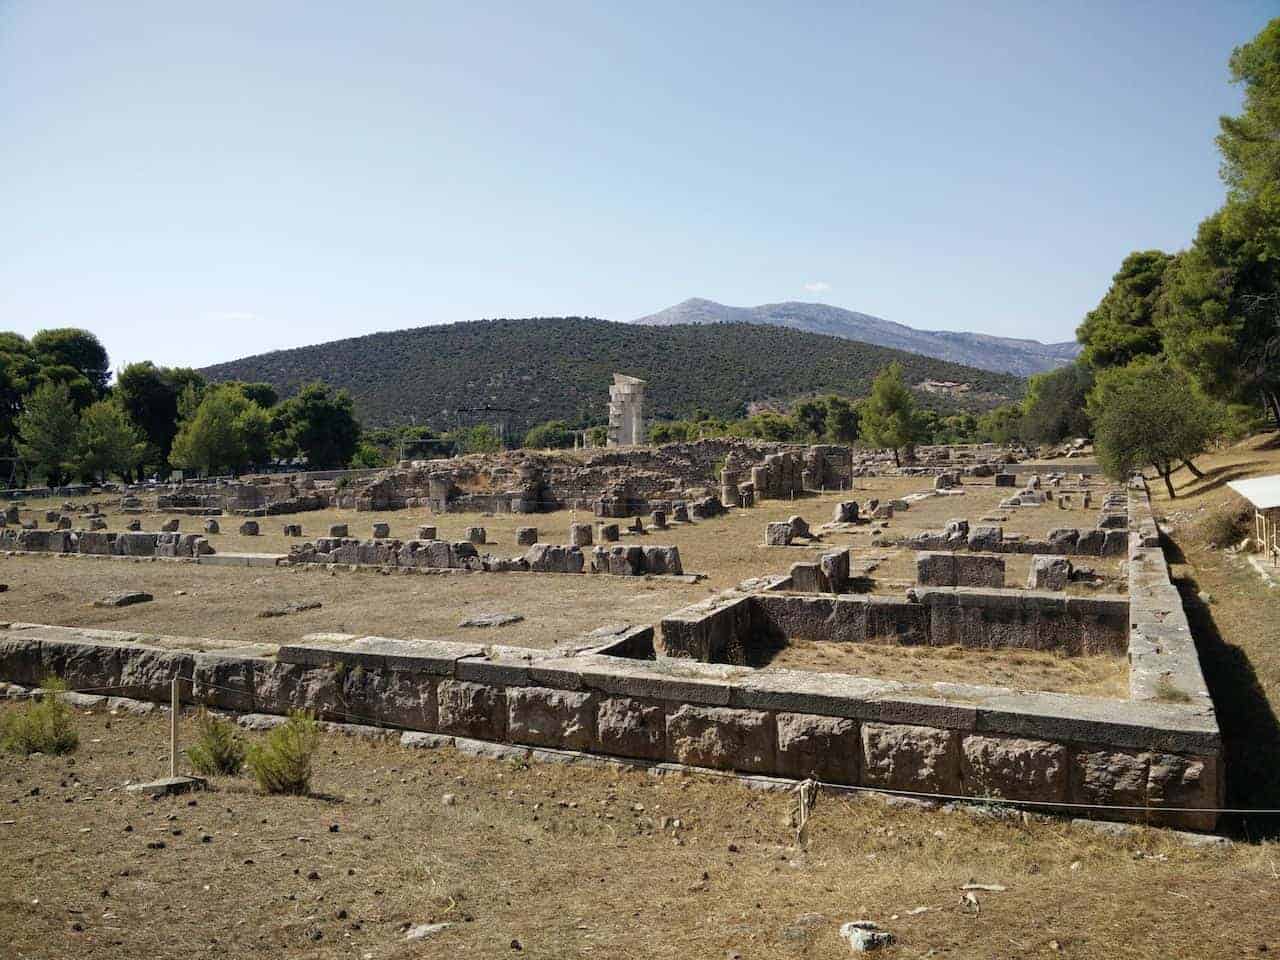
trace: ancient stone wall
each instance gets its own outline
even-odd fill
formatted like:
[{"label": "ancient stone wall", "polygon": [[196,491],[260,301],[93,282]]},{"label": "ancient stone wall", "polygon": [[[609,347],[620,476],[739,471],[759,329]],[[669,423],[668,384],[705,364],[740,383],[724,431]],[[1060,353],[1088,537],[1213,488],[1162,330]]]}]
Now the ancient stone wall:
[{"label": "ancient stone wall", "polygon": [[0,548],[25,552],[109,556],[192,558],[212,554],[216,552],[205,537],[194,534],[183,534],[175,532],[120,532],[73,530],[26,530],[0,529]]},{"label": "ancient stone wall", "polygon": [[[1221,742],[1215,722],[1176,704],[1103,701],[969,686],[958,700],[936,685],[933,696],[891,681],[788,671],[741,671],[715,664],[634,660],[596,654],[565,656],[549,651],[486,648],[473,644],[362,638],[334,647],[305,643],[281,647],[274,659],[172,650],[134,642],[132,634],[15,624],[0,630],[0,677],[33,686],[52,672],[76,688],[116,687],[121,696],[168,702],[171,678],[180,677],[183,700],[212,708],[279,714],[298,707],[317,711],[322,717],[391,726],[431,734],[795,778],[816,777],[835,783],[952,796],[1138,807],[1134,810],[1076,809],[1078,814],[1209,829],[1222,796]],[[1192,812],[1162,812],[1161,807],[1192,808]]]}]

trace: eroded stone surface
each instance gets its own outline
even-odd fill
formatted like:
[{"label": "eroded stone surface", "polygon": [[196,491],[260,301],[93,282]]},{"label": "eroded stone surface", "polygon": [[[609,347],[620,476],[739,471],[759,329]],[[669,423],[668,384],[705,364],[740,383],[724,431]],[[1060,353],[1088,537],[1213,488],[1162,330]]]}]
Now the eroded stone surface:
[{"label": "eroded stone surface", "polygon": [[696,766],[752,772],[769,772],[773,764],[775,751],[775,734],[772,717],[761,711],[683,705],[667,716],[667,738],[670,754],[676,761]]},{"label": "eroded stone surface", "polygon": [[437,691],[439,724],[440,732],[486,740],[501,740],[506,737],[507,713],[504,693],[502,689],[481,684],[452,680],[440,681]]},{"label": "eroded stone surface", "polygon": [[849,719],[794,713],[780,713],[776,715],[777,739],[777,775],[800,779],[814,777],[827,781],[851,784],[858,783],[861,752],[861,744],[857,722]]},{"label": "eroded stone surface", "polygon": [[506,690],[508,713],[508,732],[510,739],[525,744],[576,750],[588,750],[595,740],[595,699],[592,694],[537,687],[511,687]]},{"label": "eroded stone surface", "polygon": [[666,732],[666,714],[661,704],[625,697],[611,697],[600,700],[597,715],[597,733],[601,752],[643,759],[662,760],[665,756]]},{"label": "eroded stone surface", "polygon": [[1067,798],[1070,766],[1067,747],[1045,741],[1008,737],[970,736],[963,739],[961,747],[962,775],[966,793],[971,796],[1003,798],[1007,799],[1063,801]]},{"label": "eroded stone surface", "polygon": [[950,794],[959,794],[961,785],[958,740],[956,732],[936,728],[905,724],[863,723],[862,728],[863,762],[863,780],[870,785],[902,790]]}]

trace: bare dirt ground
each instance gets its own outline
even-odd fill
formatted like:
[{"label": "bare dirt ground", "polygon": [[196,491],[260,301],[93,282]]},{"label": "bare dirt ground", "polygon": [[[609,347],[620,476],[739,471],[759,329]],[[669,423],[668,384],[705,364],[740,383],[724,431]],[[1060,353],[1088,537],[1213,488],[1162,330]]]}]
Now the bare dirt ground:
[{"label": "bare dirt ground", "polygon": [[[311,798],[262,797],[243,779],[218,778],[213,792],[156,801],[127,794],[122,785],[162,773],[167,735],[166,718],[107,718],[81,718],[82,747],[74,757],[0,758],[0,940],[13,958],[408,958],[412,957],[831,958],[850,956],[836,929],[847,919],[874,919],[899,938],[886,957],[1262,957],[1280,948],[1275,845],[1240,845],[1228,850],[1190,850],[1158,830],[1118,839],[1063,822],[994,822],[963,814],[889,808],[876,800],[826,794],[813,812],[807,846],[796,845],[790,796],[751,792],[731,782],[552,764],[514,764],[329,735],[323,739]],[[961,886],[972,881],[1003,886],[1003,892],[977,892],[978,911],[961,903]],[[407,924],[450,923],[428,940],[405,941]]]},{"label": "bare dirt ground", "polygon": [[943,681],[989,685],[1119,699],[1128,697],[1128,667],[1125,657],[1098,656],[1070,657],[1043,651],[1023,650],[978,650],[952,646],[898,646],[869,643],[838,643],[792,640],[770,659],[767,666],[881,678],[921,684]]}]

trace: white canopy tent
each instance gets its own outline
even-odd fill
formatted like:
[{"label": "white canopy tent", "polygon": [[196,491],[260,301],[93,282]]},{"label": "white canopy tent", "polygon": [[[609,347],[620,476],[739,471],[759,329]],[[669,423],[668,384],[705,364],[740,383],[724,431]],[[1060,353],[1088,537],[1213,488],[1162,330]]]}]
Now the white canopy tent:
[{"label": "white canopy tent", "polygon": [[1255,508],[1255,533],[1264,553],[1276,563],[1280,563],[1280,474],[1228,482],[1228,487],[1248,501]]}]

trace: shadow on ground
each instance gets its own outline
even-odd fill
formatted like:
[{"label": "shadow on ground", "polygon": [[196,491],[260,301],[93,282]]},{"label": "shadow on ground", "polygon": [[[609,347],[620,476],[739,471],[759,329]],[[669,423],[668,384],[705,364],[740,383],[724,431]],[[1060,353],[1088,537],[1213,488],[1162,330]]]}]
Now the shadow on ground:
[{"label": "shadow on ground", "polygon": [[[1214,705],[1223,739],[1226,774],[1226,806],[1234,808],[1280,809],[1280,765],[1275,761],[1280,755],[1280,724],[1247,654],[1240,648],[1225,641],[1214,620],[1211,609],[1201,598],[1201,587],[1193,577],[1183,576],[1175,579],[1196,642],[1202,668]],[[1253,839],[1261,837],[1280,837],[1280,816],[1250,817],[1242,815],[1224,818],[1224,827]]]}]

